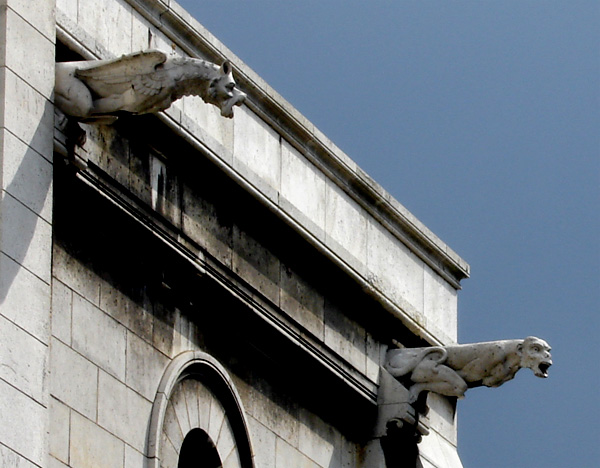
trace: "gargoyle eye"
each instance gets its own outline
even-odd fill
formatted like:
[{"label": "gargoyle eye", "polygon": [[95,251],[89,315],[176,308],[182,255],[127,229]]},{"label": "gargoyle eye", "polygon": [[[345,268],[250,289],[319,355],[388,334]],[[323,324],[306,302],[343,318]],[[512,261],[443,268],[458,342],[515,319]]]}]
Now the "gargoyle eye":
[{"label": "gargoyle eye", "polygon": [[540,350],[541,349],[537,346],[534,346],[533,350],[536,352],[539,352]]}]

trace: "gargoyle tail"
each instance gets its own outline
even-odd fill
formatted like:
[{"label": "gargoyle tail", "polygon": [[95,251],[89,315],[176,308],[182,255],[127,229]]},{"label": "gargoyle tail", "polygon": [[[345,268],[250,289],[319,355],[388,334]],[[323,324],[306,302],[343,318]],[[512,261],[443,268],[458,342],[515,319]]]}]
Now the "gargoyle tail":
[{"label": "gargoyle tail", "polygon": [[[410,373],[427,357],[439,363],[443,363],[447,357],[447,351],[441,347],[431,347],[425,348],[412,349],[408,348],[391,350],[388,354],[384,368],[395,377],[401,377]],[[439,356],[432,356],[437,353]]]}]

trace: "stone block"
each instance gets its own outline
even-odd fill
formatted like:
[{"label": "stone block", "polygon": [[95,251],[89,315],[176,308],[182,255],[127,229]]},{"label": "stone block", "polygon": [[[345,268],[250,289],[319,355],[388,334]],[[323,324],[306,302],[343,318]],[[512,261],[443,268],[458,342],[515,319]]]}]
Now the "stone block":
[{"label": "stone block", "polygon": [[428,321],[434,329],[433,332],[449,338],[455,343],[457,339],[457,292],[454,288],[427,266],[425,266],[424,273],[424,314]]},{"label": "stone block", "polygon": [[144,18],[134,10],[132,15],[131,40],[131,52],[135,52],[152,48],[152,38],[156,33],[155,28]]},{"label": "stone block", "polygon": [[282,309],[291,317],[321,340],[324,338],[324,296],[318,291],[302,277],[295,272],[292,268],[282,265],[280,299]]},{"label": "stone block", "polygon": [[327,424],[317,416],[304,410],[301,415],[299,444],[298,449],[321,467],[339,466],[339,464],[333,464],[334,455],[341,443],[340,435],[334,428]]},{"label": "stone block", "polygon": [[48,467],[51,468],[69,468],[69,466],[63,463],[55,458],[51,456],[48,459]]},{"label": "stone block", "polygon": [[50,455],[65,463],[69,463],[70,420],[70,409],[66,406],[54,398],[50,398],[49,413],[50,424],[49,427],[49,451]]},{"label": "stone block", "polygon": [[366,369],[366,333],[364,328],[346,316],[343,310],[338,309],[334,304],[326,301],[325,310],[325,344],[356,368],[360,372],[365,373]]},{"label": "stone block", "polygon": [[143,451],[146,443],[146,429],[149,425],[152,406],[151,402],[127,387],[122,383],[100,370],[98,389],[98,415],[97,420],[98,424],[139,451]]},{"label": "stone block", "polygon": [[131,332],[127,332],[127,370],[125,383],[131,388],[142,395],[150,401],[154,401],[159,383],[165,369],[169,362],[168,357],[163,354],[152,346]]},{"label": "stone block", "polygon": [[371,283],[398,305],[401,306],[403,301],[407,302],[422,314],[424,299],[424,263],[386,229],[378,223],[373,221],[368,224],[368,251],[367,266],[369,270]]},{"label": "stone block", "polygon": [[0,250],[44,281],[49,284],[51,273],[51,256],[52,234],[51,225],[33,212],[12,196],[5,193],[0,202],[2,208],[0,230]]},{"label": "stone block", "polygon": [[0,378],[11,384],[36,401],[41,404],[46,405],[46,388],[45,383],[48,348],[47,344],[41,342],[8,320],[0,316]]},{"label": "stone block", "polygon": [[77,23],[78,7],[78,0],[56,0],[56,9],[62,13],[68,18],[75,23]]},{"label": "stone block", "polygon": [[89,361],[56,339],[51,341],[50,366],[51,371],[50,386],[50,394],[70,407],[91,419],[95,419],[97,411],[97,379],[98,369]]},{"label": "stone block", "polygon": [[7,318],[43,342],[48,342],[49,338],[50,320],[50,285],[46,283],[21,266],[12,259],[0,252],[0,314]]},{"label": "stone block", "polygon": [[299,152],[288,143],[283,140],[281,158],[281,189],[280,196],[286,200],[311,221],[321,230],[325,230],[326,196],[326,187],[325,176]]},{"label": "stone block", "polygon": [[380,368],[384,361],[385,352],[385,348],[380,342],[373,338],[371,334],[367,332],[366,335],[366,375],[371,381],[376,382],[378,381],[379,373]]},{"label": "stone block", "polygon": [[52,221],[52,180],[53,170],[50,162],[26,145],[12,134],[4,129],[0,129],[0,151],[3,155],[3,169],[2,188],[28,208],[48,222]]},{"label": "stone block", "polygon": [[59,339],[68,345],[71,345],[71,330],[72,316],[71,312],[72,304],[72,291],[58,280],[54,279],[52,283],[52,310],[51,314],[52,318],[52,335]]},{"label": "stone block", "polygon": [[72,312],[72,338],[73,348],[104,370],[120,380],[125,382],[126,354],[126,329],[120,324],[84,298],[74,294]]},{"label": "stone block", "polygon": [[183,205],[183,229],[186,235],[225,265],[231,268],[232,256],[232,223],[220,213],[215,205],[199,196],[191,185],[186,184],[183,187],[182,201]]},{"label": "stone block", "polygon": [[256,466],[260,466],[262,468],[276,468],[275,462],[276,444],[277,435],[270,430],[253,417],[249,415],[247,418],[250,438],[252,442],[252,446],[254,454],[254,459]]},{"label": "stone block", "polygon": [[128,445],[125,445],[125,451],[124,468],[138,468],[146,466],[146,459],[144,455],[140,452],[134,449]]},{"label": "stone block", "polygon": [[[54,73],[55,51],[54,39],[44,35],[29,22],[9,8],[6,15],[6,51],[5,60],[6,66],[44,97],[50,100],[54,87]],[[33,19],[37,17],[37,13],[32,15],[29,8],[24,17],[28,19]],[[50,16],[39,24],[53,22]],[[26,54],[28,60],[22,60]],[[42,9],[49,8],[45,4]],[[37,2],[46,4],[51,2]]]},{"label": "stone block", "polygon": [[130,148],[129,141],[117,132],[116,128],[112,126],[102,125],[86,125],[87,140],[85,145],[85,149],[89,160],[94,162],[100,167],[116,181],[125,187],[128,187],[130,174]]},{"label": "stone block", "polygon": [[280,136],[269,126],[245,106],[236,107],[234,123],[234,168],[250,182],[271,198],[275,197],[280,188],[281,156]]},{"label": "stone block", "polygon": [[361,266],[367,263],[367,213],[343,191],[332,182],[328,181],[326,187],[326,202],[325,229],[326,241],[330,247],[344,257],[348,257],[340,251],[339,246],[357,260],[344,258],[353,266],[358,262],[357,268],[365,268]]},{"label": "stone block", "polygon": [[147,341],[152,342],[153,315],[142,306],[112,284],[106,281],[101,281],[100,286],[100,308],[131,331]]},{"label": "stone block", "polygon": [[54,106],[45,97],[10,70],[6,69],[4,76],[5,81],[4,118],[4,126],[18,138],[41,155],[51,155],[53,150],[54,114]]},{"label": "stone block", "polygon": [[[55,40],[55,21],[54,2],[37,2],[35,9],[31,9],[31,0],[5,0],[4,3],[5,3],[27,21],[36,29],[46,36],[46,38],[52,42]],[[60,4],[63,0],[59,0]]]},{"label": "stone block", "polygon": [[281,438],[277,438],[276,442],[275,457],[275,463],[277,467],[311,468],[326,468],[319,465]]},{"label": "stone block", "polygon": [[173,334],[173,347],[172,354],[177,355],[185,351],[196,350],[198,341],[199,342],[197,325],[186,315],[177,309],[175,315],[175,320]]},{"label": "stone block", "polygon": [[114,0],[110,2],[103,0],[87,0],[84,2],[80,1],[78,5],[78,14],[77,19],[79,26],[98,42],[103,48],[109,51],[115,56],[119,56],[129,51],[131,44],[131,7],[118,0]]},{"label": "stone block", "polygon": [[63,247],[56,243],[53,243],[53,275],[60,281],[86,299],[94,304],[99,304],[100,298],[100,278],[89,268],[67,252]]},{"label": "stone block", "polygon": [[257,389],[253,389],[250,404],[246,406],[246,410],[263,425],[294,446],[297,447],[299,443],[299,425],[298,416],[299,410],[295,402],[279,396],[281,401],[275,401],[266,394]]},{"label": "stone block", "polygon": [[[48,415],[45,407],[36,402],[26,395],[0,379],[0,419],[0,439],[3,447],[8,447],[37,465],[44,466],[46,455],[46,427]],[[13,457],[18,463],[22,461]],[[9,452],[6,457],[12,457]],[[16,466],[8,464],[3,466]]]},{"label": "stone block", "polygon": [[70,465],[70,466],[81,468],[119,468],[123,466],[124,458],[124,443],[113,435],[103,429],[88,419],[74,412],[73,411],[71,421]]},{"label": "stone block", "polygon": [[247,233],[234,225],[233,234],[233,245],[234,249],[233,260],[233,267],[234,271],[247,281],[261,293],[276,304],[279,304],[280,263],[278,258],[256,240]]},{"label": "stone block", "polygon": [[36,466],[26,459],[9,448],[3,445],[0,445],[0,466],[4,467],[17,468],[37,468]]},{"label": "stone block", "polygon": [[234,148],[234,122],[237,118],[238,107],[234,110],[235,118],[233,119],[224,118],[217,107],[203,102],[200,97],[192,96],[187,96],[182,99],[182,118],[181,122],[182,126],[201,141],[205,141],[205,134],[221,147],[221,153],[226,153],[233,154]]}]

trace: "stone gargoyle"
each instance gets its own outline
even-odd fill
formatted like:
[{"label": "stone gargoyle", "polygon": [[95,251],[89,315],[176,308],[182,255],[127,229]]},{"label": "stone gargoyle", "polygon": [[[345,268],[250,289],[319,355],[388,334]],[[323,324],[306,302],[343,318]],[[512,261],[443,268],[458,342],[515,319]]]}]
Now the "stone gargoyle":
[{"label": "stone gargoyle", "polygon": [[409,390],[411,403],[415,402],[422,391],[430,391],[446,396],[463,397],[467,389],[480,386],[497,387],[512,379],[520,368],[530,368],[537,377],[546,378],[548,374],[548,369],[552,364],[550,346],[544,340],[534,337],[528,337],[522,340],[508,340],[449,346],[444,347],[438,346],[419,348],[411,348],[395,349],[388,351],[384,368],[395,378],[402,381]]},{"label": "stone gargoyle", "polygon": [[233,77],[231,65],[227,60],[220,66],[204,60],[194,58],[170,57],[162,51],[150,50],[122,56],[112,60],[99,60],[56,63],[55,103],[65,114],[83,122],[112,123],[122,113],[139,114],[154,113],[165,110],[176,100],[187,95],[200,96],[204,101],[220,108],[221,115],[230,119],[233,115],[233,107],[241,105],[247,96],[237,88]]}]

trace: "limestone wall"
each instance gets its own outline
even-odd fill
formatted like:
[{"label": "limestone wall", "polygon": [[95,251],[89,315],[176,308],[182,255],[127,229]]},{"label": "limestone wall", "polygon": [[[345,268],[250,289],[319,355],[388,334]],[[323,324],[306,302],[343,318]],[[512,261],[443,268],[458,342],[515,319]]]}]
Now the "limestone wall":
[{"label": "limestone wall", "polygon": [[54,82],[53,73],[55,32],[54,7],[53,2],[43,2],[32,12],[30,2],[23,0],[2,0],[0,4],[0,149],[0,466],[43,466],[46,454],[47,406],[47,360],[49,341],[51,262],[53,106],[51,102]]}]

